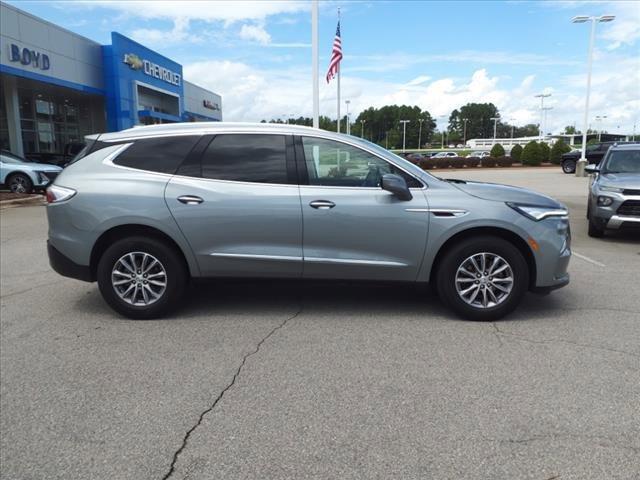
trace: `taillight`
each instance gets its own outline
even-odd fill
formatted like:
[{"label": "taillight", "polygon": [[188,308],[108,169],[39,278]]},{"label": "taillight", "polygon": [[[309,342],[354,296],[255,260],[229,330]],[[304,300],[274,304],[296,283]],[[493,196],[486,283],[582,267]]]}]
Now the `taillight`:
[{"label": "taillight", "polygon": [[48,204],[58,203],[69,199],[73,197],[77,192],[72,189],[55,185],[50,185],[46,190],[46,199]]}]

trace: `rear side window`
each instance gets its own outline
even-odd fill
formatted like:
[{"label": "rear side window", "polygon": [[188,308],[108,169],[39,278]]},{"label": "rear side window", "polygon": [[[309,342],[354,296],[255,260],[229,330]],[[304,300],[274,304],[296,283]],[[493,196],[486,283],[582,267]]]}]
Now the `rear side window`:
[{"label": "rear side window", "polygon": [[114,164],[126,167],[155,172],[169,174],[174,174],[177,169],[194,146],[200,137],[198,136],[168,136],[164,137],[141,139],[137,140],[113,160]]},{"label": "rear side window", "polygon": [[224,134],[215,136],[202,156],[202,177],[212,179],[258,183],[289,184],[287,176],[285,136],[281,135],[237,134]]}]

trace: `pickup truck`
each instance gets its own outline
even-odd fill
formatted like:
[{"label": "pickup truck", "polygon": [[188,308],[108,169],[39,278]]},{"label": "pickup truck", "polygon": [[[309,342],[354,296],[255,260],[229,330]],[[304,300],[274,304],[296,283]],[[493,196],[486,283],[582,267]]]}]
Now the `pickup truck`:
[{"label": "pickup truck", "polygon": [[[589,144],[587,145],[585,154],[586,156],[587,164],[592,165],[598,165],[608,150],[615,142],[598,142],[600,143]],[[576,150],[563,154],[561,158],[561,167],[564,173],[567,174],[575,173],[577,163],[581,156],[581,150]]]}]

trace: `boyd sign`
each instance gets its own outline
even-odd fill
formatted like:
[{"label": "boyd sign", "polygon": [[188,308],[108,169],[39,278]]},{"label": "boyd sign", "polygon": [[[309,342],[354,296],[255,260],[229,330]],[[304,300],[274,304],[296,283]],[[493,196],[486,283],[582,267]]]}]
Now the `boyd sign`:
[{"label": "boyd sign", "polygon": [[11,62],[19,62],[23,65],[29,65],[42,70],[50,70],[50,60],[48,55],[25,47],[21,48],[15,44],[10,44],[10,53],[9,58]]}]

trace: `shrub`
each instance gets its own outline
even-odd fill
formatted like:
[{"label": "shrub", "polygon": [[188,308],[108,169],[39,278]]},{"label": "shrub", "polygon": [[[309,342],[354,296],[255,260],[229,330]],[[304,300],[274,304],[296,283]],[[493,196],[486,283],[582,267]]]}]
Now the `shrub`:
[{"label": "shrub", "polygon": [[480,164],[480,158],[478,157],[467,157],[465,158],[464,159],[464,163],[467,167],[472,168],[477,168]]},{"label": "shrub", "polygon": [[511,167],[513,164],[513,160],[511,156],[502,156],[496,159],[497,166],[502,167]]},{"label": "shrub", "polygon": [[424,170],[426,170],[431,169],[435,167],[435,163],[434,160],[429,157],[421,159],[418,163],[418,165]]},{"label": "shrub", "polygon": [[493,157],[489,156],[490,157],[485,157],[481,159],[481,165],[483,168],[487,168],[496,167],[497,165],[497,159]]},{"label": "shrub", "polygon": [[542,164],[541,154],[538,143],[536,141],[532,141],[527,143],[522,151],[521,160],[524,165],[531,165],[536,166]]},{"label": "shrub", "polygon": [[494,158],[497,158],[502,157],[505,155],[505,151],[501,144],[497,143],[495,144],[494,144],[490,152],[490,156]]},{"label": "shrub", "polygon": [[541,162],[549,162],[550,160],[550,155],[551,151],[549,146],[546,142],[541,142],[539,145],[540,154],[541,160]]},{"label": "shrub", "polygon": [[521,145],[517,145],[513,146],[510,152],[510,155],[515,162],[520,162],[523,149]]},{"label": "shrub", "polygon": [[561,163],[561,158],[563,154],[571,151],[571,147],[569,146],[560,139],[553,144],[551,151],[549,159],[551,163],[558,165]]}]

